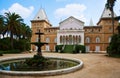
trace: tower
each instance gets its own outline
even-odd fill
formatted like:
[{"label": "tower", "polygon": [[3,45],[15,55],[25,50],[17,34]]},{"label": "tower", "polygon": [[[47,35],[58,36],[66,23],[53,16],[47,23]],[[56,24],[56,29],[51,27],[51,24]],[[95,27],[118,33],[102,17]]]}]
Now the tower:
[{"label": "tower", "polygon": [[[43,10],[45,9],[40,9],[36,15],[32,21],[31,19],[31,23],[32,35],[31,42],[37,42],[38,40],[37,35],[36,37],[35,32],[37,32],[39,30],[43,33],[45,32],[44,29],[47,28],[51,27],[51,24],[50,24],[45,11]],[[32,51],[36,50],[38,50],[36,49],[38,48],[33,45],[31,45],[31,50],[34,50]],[[41,41],[44,42],[44,40],[45,42],[44,35],[41,36]],[[44,46],[41,48],[44,49]]]},{"label": "tower", "polygon": [[92,18],[90,20],[89,26],[94,26]]},{"label": "tower", "polygon": [[[102,34],[102,43],[103,45],[102,50],[106,51],[106,49],[109,44],[111,40],[111,38],[113,34],[113,30],[112,19],[112,15],[110,9],[108,9],[105,7],[100,19],[98,23],[96,24],[102,27],[101,34],[102,32],[101,36]],[[114,20],[114,33],[117,33],[117,30],[116,29],[118,25],[118,20]],[[116,15],[114,12],[114,17],[116,17]]]}]

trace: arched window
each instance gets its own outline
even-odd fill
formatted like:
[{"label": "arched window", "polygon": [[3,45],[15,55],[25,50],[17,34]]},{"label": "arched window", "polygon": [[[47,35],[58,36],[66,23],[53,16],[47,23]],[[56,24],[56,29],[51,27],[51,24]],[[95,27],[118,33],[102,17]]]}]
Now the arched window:
[{"label": "arched window", "polygon": [[70,43],[69,42],[69,38],[70,37],[66,36],[66,44]]},{"label": "arched window", "polygon": [[72,44],[72,35],[69,35],[69,44]]},{"label": "arched window", "polygon": [[90,43],[90,37],[86,37],[86,43]]},{"label": "arched window", "polygon": [[63,37],[63,44],[67,43],[66,42],[66,39],[64,35]]},{"label": "arched window", "polygon": [[57,38],[56,39],[55,37],[54,42],[57,43]]},{"label": "arched window", "polygon": [[79,43],[81,43],[81,36],[79,36]]},{"label": "arched window", "polygon": [[60,36],[60,43],[63,43],[63,38],[64,37]]},{"label": "arched window", "polygon": [[73,44],[75,44],[75,36],[73,34]]},{"label": "arched window", "polygon": [[108,41],[110,44],[111,40],[111,37],[109,37]]},{"label": "arched window", "polygon": [[100,43],[100,38],[98,37],[96,37],[96,43]]},{"label": "arched window", "polygon": [[38,42],[38,36],[36,39],[36,42]]},{"label": "arched window", "polygon": [[47,43],[50,42],[50,38],[47,37],[46,40]]},{"label": "arched window", "polygon": [[76,44],[80,43],[79,42],[79,38],[80,37],[76,36]]}]

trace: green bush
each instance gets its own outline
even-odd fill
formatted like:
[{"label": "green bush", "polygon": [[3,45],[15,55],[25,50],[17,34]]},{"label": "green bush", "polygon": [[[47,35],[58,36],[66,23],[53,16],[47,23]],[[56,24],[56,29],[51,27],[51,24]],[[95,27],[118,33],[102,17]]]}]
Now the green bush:
[{"label": "green bush", "polygon": [[107,53],[110,55],[108,56],[113,56],[120,55],[120,34],[114,34],[112,37],[111,41],[108,47],[107,48]]},{"label": "green bush", "polygon": [[0,50],[4,51],[12,49],[11,48],[10,43],[11,45],[10,40],[9,38],[3,38],[5,39],[0,39]]},{"label": "green bush", "polygon": [[3,56],[3,52],[0,52],[0,56]]},{"label": "green bush", "polygon": [[86,53],[85,46],[83,45],[81,45],[81,49],[80,47],[81,51],[81,53]]},{"label": "green bush", "polygon": [[60,53],[64,53],[64,51],[62,50],[60,50]]},{"label": "green bush", "polygon": [[73,51],[74,45],[65,45],[63,52],[66,53],[73,53]]},{"label": "green bush", "polygon": [[26,51],[30,50],[30,41],[25,39],[18,39],[20,40],[13,39],[13,43],[14,41],[13,45],[14,49],[11,49],[11,45],[10,38],[2,38],[4,39],[0,39],[0,51],[3,51],[3,53],[20,53],[22,51]]},{"label": "green bush", "polygon": [[[76,44],[74,49],[72,49],[74,51],[69,52],[72,53],[79,53],[81,50],[81,53],[86,53],[85,48],[85,46],[83,45],[77,45]],[[60,51],[60,53],[66,53],[64,52],[66,51],[62,50],[63,45],[56,45],[55,49],[57,53],[59,49]],[[67,49],[71,50],[71,48],[72,47],[73,48],[74,46],[74,45],[67,45]]]},{"label": "green bush", "polygon": [[73,53],[79,53],[81,50],[81,53],[86,53],[85,48],[85,46],[83,45],[75,45],[75,51],[74,49]]},{"label": "green bush", "polygon": [[17,41],[17,39],[14,43],[14,47],[15,49],[19,49],[20,51],[24,51],[28,50],[26,51],[30,50],[30,42],[24,39],[20,39],[20,40]]},{"label": "green bush", "polygon": [[60,49],[60,53],[62,50],[63,45],[56,45],[55,49],[57,53]]},{"label": "green bush", "polygon": [[58,52],[59,48],[58,49],[58,45],[55,46],[55,51]]},{"label": "green bush", "polygon": [[1,52],[4,54],[10,54],[21,53],[21,52],[22,51],[18,50],[13,49],[15,50],[10,50],[4,51],[0,51]]}]

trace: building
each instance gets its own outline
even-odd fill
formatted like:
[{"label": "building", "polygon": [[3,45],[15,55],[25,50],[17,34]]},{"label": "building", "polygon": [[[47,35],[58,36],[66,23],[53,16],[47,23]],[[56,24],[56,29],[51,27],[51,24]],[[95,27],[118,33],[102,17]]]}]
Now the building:
[{"label": "building", "polygon": [[[37,14],[33,20],[31,20],[32,34],[31,42],[36,42],[38,39],[34,32],[37,32],[39,28],[40,30],[40,31],[44,33],[44,35],[42,35],[41,40],[43,42],[47,42],[48,44],[43,46],[42,49],[44,51],[55,51],[55,46],[58,45],[72,45],[76,44],[85,45],[86,47],[86,51],[89,52],[102,52],[106,51],[107,46],[108,46],[111,39],[112,33],[113,35],[112,25],[111,12],[109,9],[105,8],[97,24],[98,25],[93,25],[92,19],[89,26],[84,26],[84,22],[71,16],[68,18],[60,22],[58,27],[52,27],[52,26],[49,21],[45,12],[44,9],[40,9]],[[117,28],[119,22],[116,19],[114,22],[114,29],[115,33],[117,32],[116,30],[116,26]],[[36,50],[38,48],[33,45],[31,47],[32,50]],[[116,17],[115,13],[114,16],[115,17]]]}]

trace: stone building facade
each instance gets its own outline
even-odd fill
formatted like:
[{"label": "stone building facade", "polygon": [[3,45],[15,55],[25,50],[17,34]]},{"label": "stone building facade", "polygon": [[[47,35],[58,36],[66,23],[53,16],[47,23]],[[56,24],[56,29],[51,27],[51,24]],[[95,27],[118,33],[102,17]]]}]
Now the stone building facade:
[{"label": "stone building facade", "polygon": [[[44,51],[55,51],[55,46],[58,45],[71,45],[78,44],[85,45],[86,47],[86,51],[89,52],[102,52],[106,51],[107,46],[108,46],[111,39],[112,33],[113,35],[111,13],[112,12],[108,9],[106,8],[104,9],[99,21],[98,22],[96,26],[93,25],[91,20],[90,26],[84,26],[84,22],[80,21],[82,20],[77,19],[72,16],[60,22],[58,27],[53,27],[50,23],[44,10],[45,9],[40,9],[39,11],[33,20],[31,20],[31,24],[32,34],[31,42],[36,42],[38,39],[34,32],[37,32],[39,28],[40,30],[40,31],[44,33],[44,35],[42,35],[41,40],[43,42],[47,42],[48,44],[43,46],[42,49]],[[117,27],[119,22],[116,19],[114,22],[114,29],[115,33],[117,32],[116,27]],[[31,50],[35,50],[38,48],[33,45],[31,45]],[[116,17],[115,13],[114,16],[115,17]]]}]

